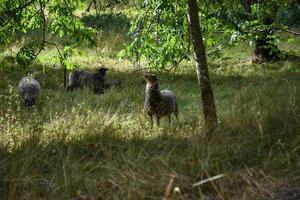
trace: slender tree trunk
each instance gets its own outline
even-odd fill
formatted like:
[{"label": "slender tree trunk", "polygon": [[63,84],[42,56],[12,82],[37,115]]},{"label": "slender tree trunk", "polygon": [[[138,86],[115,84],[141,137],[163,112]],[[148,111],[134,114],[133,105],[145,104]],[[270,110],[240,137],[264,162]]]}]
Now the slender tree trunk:
[{"label": "slender tree trunk", "polygon": [[208,128],[214,128],[217,124],[217,118],[215,105],[213,91],[211,85],[207,63],[205,48],[203,43],[199,20],[197,0],[187,0],[188,12],[188,17],[190,32],[192,40],[194,51],[194,56],[195,62],[198,81],[201,91],[202,107],[204,115],[205,123]]},{"label": "slender tree trunk", "polygon": [[64,66],[64,88],[68,87],[67,86],[67,68],[68,67]]}]

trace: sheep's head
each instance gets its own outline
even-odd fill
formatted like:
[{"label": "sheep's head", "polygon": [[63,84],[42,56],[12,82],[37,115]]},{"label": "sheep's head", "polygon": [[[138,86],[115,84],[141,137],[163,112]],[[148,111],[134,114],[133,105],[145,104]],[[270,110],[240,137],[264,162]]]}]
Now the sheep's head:
[{"label": "sheep's head", "polygon": [[148,84],[149,83],[152,84],[152,85],[158,83],[159,79],[155,74],[146,73],[148,74],[144,74],[144,78]]},{"label": "sheep's head", "polygon": [[106,73],[106,72],[108,69],[104,67],[101,67],[96,70],[100,73],[101,76],[105,77]]},{"label": "sheep's head", "polygon": [[24,101],[25,103],[25,107],[33,107],[31,106],[35,105],[35,99],[26,98]]},{"label": "sheep's head", "polygon": [[34,88],[28,87],[29,88],[25,88],[24,91],[24,97],[23,95],[25,107],[30,107],[34,106],[36,102],[36,98],[38,94],[38,90],[37,92]]}]

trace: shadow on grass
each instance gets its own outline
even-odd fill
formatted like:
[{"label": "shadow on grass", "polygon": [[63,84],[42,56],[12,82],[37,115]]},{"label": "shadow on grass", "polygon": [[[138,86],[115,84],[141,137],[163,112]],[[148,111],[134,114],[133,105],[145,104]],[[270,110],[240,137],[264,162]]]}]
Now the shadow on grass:
[{"label": "shadow on grass", "polygon": [[111,32],[124,32],[125,35],[128,32],[130,23],[129,20],[126,15],[122,14],[113,14],[103,13],[105,14],[95,15],[87,15],[82,17],[82,22],[88,27],[96,28],[104,31]]},{"label": "shadow on grass", "polygon": [[[171,174],[176,173],[176,186],[180,188],[182,194],[192,199],[201,198],[201,193],[217,195],[222,187],[236,191],[236,196],[247,187],[248,183],[238,177],[240,172],[253,168],[267,171],[268,175],[283,169],[288,170],[299,161],[295,151],[287,155],[295,146],[293,139],[296,129],[292,129],[284,133],[287,138],[271,132],[261,137],[258,128],[246,127],[233,129],[230,124],[222,124],[216,132],[211,134],[201,133],[199,128],[194,134],[180,133],[171,129],[164,130],[162,134],[146,138],[140,135],[128,138],[120,132],[116,127],[108,126],[97,129],[87,127],[88,134],[71,139],[62,136],[49,140],[47,144],[43,142],[41,132],[36,131],[31,133],[29,137],[13,149],[8,150],[5,146],[1,145],[0,150],[0,189],[3,199],[14,198],[35,197],[53,199],[58,196],[62,198],[80,198],[80,194],[89,198],[97,197],[108,198],[114,196],[119,200],[130,193],[139,199],[144,198],[162,198]],[[193,188],[190,184],[222,173],[229,174],[226,178],[218,181],[214,185],[208,184],[200,188]],[[223,197],[229,198],[233,191],[225,190],[220,192]],[[228,188],[232,182],[239,183],[233,188]],[[257,193],[258,197],[263,194]]]}]

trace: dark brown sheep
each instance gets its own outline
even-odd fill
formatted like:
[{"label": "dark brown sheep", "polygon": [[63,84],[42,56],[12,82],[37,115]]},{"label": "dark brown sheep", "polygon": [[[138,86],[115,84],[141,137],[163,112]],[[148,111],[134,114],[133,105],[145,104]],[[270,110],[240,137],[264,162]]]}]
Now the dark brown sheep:
[{"label": "dark brown sheep", "polygon": [[102,67],[95,72],[88,71],[76,70],[72,71],[69,75],[69,82],[67,88],[68,91],[73,91],[71,90],[81,88],[85,87],[88,87],[92,89],[96,94],[102,94],[104,93],[105,85],[105,79],[106,71],[109,69]]}]

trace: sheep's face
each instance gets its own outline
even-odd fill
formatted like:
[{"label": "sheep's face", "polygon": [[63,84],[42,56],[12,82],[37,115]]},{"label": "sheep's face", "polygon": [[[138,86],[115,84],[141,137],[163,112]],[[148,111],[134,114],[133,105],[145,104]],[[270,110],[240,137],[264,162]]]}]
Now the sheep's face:
[{"label": "sheep's face", "polygon": [[99,72],[101,76],[105,77],[106,73],[106,72],[108,69],[104,67],[100,67],[97,71]]},{"label": "sheep's face", "polygon": [[144,79],[148,82],[146,83],[154,84],[158,82],[159,81],[158,77],[154,74],[144,74]]},{"label": "sheep's face", "polygon": [[27,99],[23,100],[25,101],[25,107],[32,107],[35,103],[35,99]]}]

